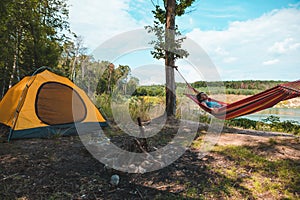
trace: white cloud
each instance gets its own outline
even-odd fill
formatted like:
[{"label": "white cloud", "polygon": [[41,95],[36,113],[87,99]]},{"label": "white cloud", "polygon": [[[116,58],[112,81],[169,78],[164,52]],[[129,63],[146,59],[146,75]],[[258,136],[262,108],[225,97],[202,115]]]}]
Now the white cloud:
[{"label": "white cloud", "polygon": [[[201,45],[221,72],[222,78],[228,80],[238,79],[241,77],[249,77],[251,73],[251,78],[260,79],[279,79],[284,80],[289,79],[294,80],[299,78],[300,71],[299,66],[300,62],[298,58],[300,54],[300,10],[296,8],[289,8],[287,9],[275,10],[256,19],[245,21],[238,21],[230,23],[228,29],[220,31],[213,30],[209,31],[203,31],[199,29],[195,29],[186,35]],[[274,69],[270,72],[266,65],[274,65]]]},{"label": "white cloud", "polygon": [[222,56],[226,56],[229,55],[228,51],[227,51],[221,47],[217,47],[215,50],[215,54],[216,53]]},{"label": "white cloud", "polygon": [[193,25],[194,23],[194,22],[193,18],[189,18],[189,25]]},{"label": "white cloud", "polygon": [[261,64],[266,65],[273,65],[279,62],[279,59],[274,59],[272,60],[265,61]]},{"label": "white cloud", "polygon": [[287,38],[280,42],[275,42],[273,46],[269,48],[269,51],[273,53],[282,54],[289,53],[291,51],[298,50],[300,47],[300,42],[295,42],[298,41],[293,38]]},{"label": "white cloud", "polygon": [[121,33],[125,31],[136,29],[141,27],[138,21],[134,20],[134,18],[127,12],[129,8],[129,0],[115,0],[111,1],[101,0],[84,0],[86,1],[78,0],[69,0],[70,8],[70,22],[72,31],[79,35],[83,35],[85,44],[90,48],[94,49],[104,41],[108,39],[117,34]]},{"label": "white cloud", "polygon": [[235,57],[228,57],[224,59],[223,62],[226,63],[232,63],[236,61],[238,59]]}]

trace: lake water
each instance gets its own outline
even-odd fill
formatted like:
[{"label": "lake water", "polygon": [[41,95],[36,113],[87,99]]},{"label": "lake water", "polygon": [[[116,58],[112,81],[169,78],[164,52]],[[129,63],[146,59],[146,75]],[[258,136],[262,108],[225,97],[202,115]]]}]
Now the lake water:
[{"label": "lake water", "polygon": [[256,113],[240,117],[243,118],[245,118],[257,121],[261,121],[261,120],[266,118],[271,115],[279,117],[281,122],[282,121],[291,120],[296,121],[300,123],[300,108],[270,108]]}]

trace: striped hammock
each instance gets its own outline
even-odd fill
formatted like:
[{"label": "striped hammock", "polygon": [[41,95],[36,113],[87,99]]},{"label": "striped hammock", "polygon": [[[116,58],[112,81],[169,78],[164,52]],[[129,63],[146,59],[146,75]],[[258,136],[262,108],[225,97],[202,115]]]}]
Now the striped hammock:
[{"label": "striped hammock", "polygon": [[[263,110],[272,107],[281,101],[291,99],[296,97],[300,97],[300,80],[296,81],[290,82],[278,85],[274,87],[254,95],[238,101],[228,104],[224,102],[221,102],[211,98],[207,100],[219,102],[223,106],[219,108],[210,108],[203,104],[199,102],[195,95],[191,94],[186,94],[186,96],[193,100],[196,103],[204,110],[217,118],[222,119],[230,119],[249,114]],[[195,94],[200,93],[195,89],[188,83],[189,90],[190,88]]]}]

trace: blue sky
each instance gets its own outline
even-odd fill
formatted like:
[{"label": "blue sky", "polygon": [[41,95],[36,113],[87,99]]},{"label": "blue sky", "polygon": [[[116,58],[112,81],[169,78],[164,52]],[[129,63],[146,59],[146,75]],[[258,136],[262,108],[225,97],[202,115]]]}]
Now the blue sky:
[{"label": "blue sky", "polygon": [[[185,15],[176,19],[181,32],[200,46],[207,54],[219,73],[222,80],[287,80],[291,81],[300,79],[300,1],[290,0],[253,0],[249,1],[233,0],[197,0]],[[84,38],[84,44],[91,52],[99,46],[114,37],[129,31],[142,28],[153,23],[153,17],[151,11],[157,3],[161,5],[162,0],[115,0],[111,1],[97,0],[69,0],[71,29],[76,33]],[[126,64],[135,69],[147,67],[152,63],[158,71],[152,70],[153,74],[163,74],[163,62],[152,59],[148,50],[129,54],[118,60],[115,64]],[[201,79],[201,74],[192,71],[186,62],[180,61],[178,63],[184,75],[191,82]],[[149,77],[154,82],[159,81],[157,77]],[[161,76],[161,81],[165,78]]]},{"label": "blue sky", "polygon": [[288,5],[292,3],[296,3],[296,1],[278,0],[267,0],[263,1],[259,0],[243,1],[234,0],[230,1],[214,0],[212,1],[207,0],[203,1],[200,1],[196,4],[194,12],[190,14],[195,22],[193,28],[199,28],[205,30],[223,30],[228,28],[230,22],[239,21],[244,21],[254,19],[259,17],[266,13],[268,13],[275,9],[280,9],[289,7]]}]

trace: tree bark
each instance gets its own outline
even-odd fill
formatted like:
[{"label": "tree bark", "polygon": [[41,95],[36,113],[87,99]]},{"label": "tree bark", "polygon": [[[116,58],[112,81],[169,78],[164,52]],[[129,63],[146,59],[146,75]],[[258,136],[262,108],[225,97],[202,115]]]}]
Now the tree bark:
[{"label": "tree bark", "polygon": [[175,116],[176,112],[176,92],[174,72],[175,60],[174,52],[175,36],[175,18],[176,0],[166,0],[166,13],[165,34],[165,44],[166,48],[165,61],[166,86],[166,112],[168,117]]},{"label": "tree bark", "polygon": [[13,60],[12,71],[9,82],[9,87],[10,89],[13,85],[14,81],[16,77],[14,76],[17,76],[19,82],[20,79],[19,74],[18,64],[19,50],[19,33],[17,29],[16,34],[16,42],[14,51]]}]

